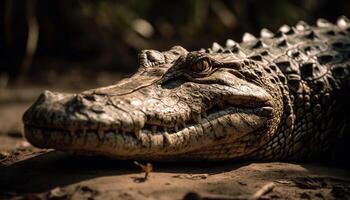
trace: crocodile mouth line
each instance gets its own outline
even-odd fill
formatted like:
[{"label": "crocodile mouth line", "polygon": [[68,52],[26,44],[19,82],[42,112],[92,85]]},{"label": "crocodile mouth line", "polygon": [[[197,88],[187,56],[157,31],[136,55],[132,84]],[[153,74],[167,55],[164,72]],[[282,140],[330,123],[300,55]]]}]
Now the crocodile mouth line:
[{"label": "crocodile mouth line", "polygon": [[[262,105],[257,105],[245,108],[240,108],[233,106],[221,109],[216,105],[206,111],[206,114],[198,114],[180,125],[176,125],[169,127],[151,124],[146,122],[143,128],[137,131],[131,132],[132,131],[126,132],[120,129],[110,129],[106,128],[102,129],[70,129],[51,127],[44,127],[31,124],[25,124],[25,130],[27,139],[39,147],[52,147],[64,149],[66,145],[61,144],[63,141],[67,143],[67,148],[72,148],[68,145],[81,140],[85,145],[93,133],[94,136],[95,143],[102,144],[111,138],[117,138],[122,141],[121,143],[132,143],[138,146],[153,146],[155,142],[160,146],[165,146],[170,144],[180,137],[184,140],[190,140],[194,138],[198,138],[210,129],[215,132],[214,124],[219,123],[219,124],[226,120],[227,124],[221,124],[221,126],[235,126],[235,120],[229,120],[230,117],[242,122],[247,126],[252,127],[253,131],[261,127],[261,125],[253,125],[246,121],[247,115],[253,115],[260,118],[267,119],[272,115],[273,110],[271,106],[266,103]],[[237,131],[241,131],[242,127],[236,127]]]}]

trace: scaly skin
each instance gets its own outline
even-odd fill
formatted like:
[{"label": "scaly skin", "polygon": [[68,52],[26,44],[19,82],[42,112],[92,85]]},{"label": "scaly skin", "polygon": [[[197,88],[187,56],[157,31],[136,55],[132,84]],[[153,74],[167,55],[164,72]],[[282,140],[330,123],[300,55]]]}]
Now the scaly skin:
[{"label": "scaly skin", "polygon": [[177,160],[217,160],[240,159],[277,160],[305,158],[329,152],[340,140],[349,137],[345,135],[348,106],[345,99],[349,97],[350,43],[350,24],[347,18],[341,17],[335,25],[321,19],[317,21],[317,26],[309,26],[304,22],[299,22],[296,27],[282,26],[275,35],[266,29],[261,30],[261,38],[256,38],[248,33],[243,36],[243,42],[239,44],[229,39],[224,47],[214,43],[212,48],[189,52],[178,45],[167,51],[144,50],[139,55],[139,71],[131,77],[111,86],[90,90],[77,94],[67,94],[45,91],[31,107],[24,113],[25,136],[33,145],[43,148],[51,148],[83,154],[91,154],[104,155],[120,159]]}]

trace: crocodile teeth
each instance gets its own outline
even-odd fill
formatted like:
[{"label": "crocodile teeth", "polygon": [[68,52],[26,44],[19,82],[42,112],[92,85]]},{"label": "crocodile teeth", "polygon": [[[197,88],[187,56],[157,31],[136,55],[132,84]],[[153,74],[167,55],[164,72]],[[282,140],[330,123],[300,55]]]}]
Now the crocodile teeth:
[{"label": "crocodile teeth", "polygon": [[157,131],[157,126],[153,125],[152,128],[152,132],[154,135]]},{"label": "crocodile teeth", "polygon": [[169,143],[170,143],[170,136],[167,131],[163,131],[165,132],[162,132],[163,137],[166,142]]},{"label": "crocodile teeth", "polygon": [[175,132],[178,132],[178,125],[175,125],[174,128]]},{"label": "crocodile teeth", "polygon": [[193,113],[192,115],[194,120],[196,123],[200,123],[201,121],[201,115],[197,113]]},{"label": "crocodile teeth", "polygon": [[141,130],[136,130],[135,133],[136,138],[139,139],[141,138]]},{"label": "crocodile teeth", "polygon": [[273,115],[273,108],[271,107],[263,107],[259,109],[259,113],[261,116],[268,117],[272,117]]}]

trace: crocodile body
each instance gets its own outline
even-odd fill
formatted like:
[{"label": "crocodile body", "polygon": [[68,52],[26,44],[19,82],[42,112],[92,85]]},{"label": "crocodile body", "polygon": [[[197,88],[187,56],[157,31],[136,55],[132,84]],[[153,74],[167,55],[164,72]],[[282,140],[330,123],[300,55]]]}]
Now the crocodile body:
[{"label": "crocodile body", "polygon": [[43,148],[50,148],[84,154],[104,155],[120,159],[175,160],[218,160],[241,159],[278,160],[308,158],[327,154],[349,138],[346,129],[349,107],[348,103],[350,80],[349,76],[350,64],[350,21],[345,17],[341,17],[335,25],[321,18],[315,26],[310,26],[301,20],[295,27],[283,26],[275,33],[263,28],[259,39],[248,33],[244,34],[241,44],[228,39],[224,48],[215,42],[212,48],[189,52],[180,46],[176,46],[167,51],[143,50],[139,55],[139,70],[131,77],[110,86],[90,90],[77,94],[70,94],[45,91],[31,107],[24,113],[25,136],[33,145]]}]

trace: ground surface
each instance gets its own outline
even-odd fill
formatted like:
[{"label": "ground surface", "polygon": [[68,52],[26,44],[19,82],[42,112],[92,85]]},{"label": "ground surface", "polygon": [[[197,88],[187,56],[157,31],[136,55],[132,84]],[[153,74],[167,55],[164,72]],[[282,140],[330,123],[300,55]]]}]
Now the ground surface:
[{"label": "ground surface", "polygon": [[98,157],[83,157],[71,155],[66,153],[49,150],[41,150],[34,148],[22,138],[21,115],[43,88],[27,89],[2,90],[0,98],[0,199],[148,199],[167,199],[171,200],[182,199],[188,192],[192,191],[202,196],[211,195],[211,197],[219,195],[226,195],[243,199],[256,192],[268,184],[272,187],[260,199],[350,199],[350,177],[349,168],[342,166],[329,165],[310,163],[284,163],[280,162],[264,163],[234,163],[230,162],[210,163],[152,163],[154,168],[147,180],[143,178],[144,174],[140,167],[136,165],[131,161],[119,161]]}]

